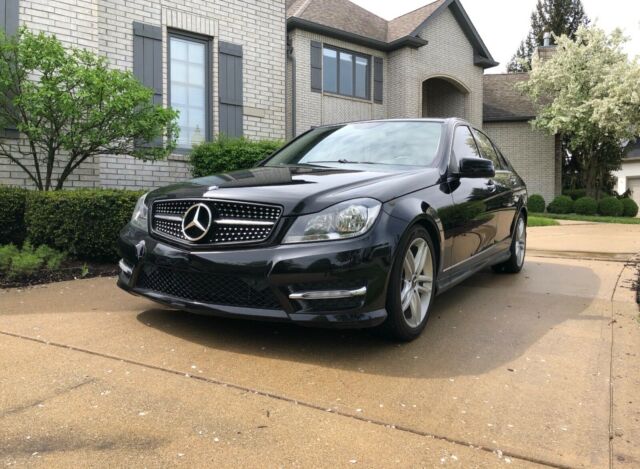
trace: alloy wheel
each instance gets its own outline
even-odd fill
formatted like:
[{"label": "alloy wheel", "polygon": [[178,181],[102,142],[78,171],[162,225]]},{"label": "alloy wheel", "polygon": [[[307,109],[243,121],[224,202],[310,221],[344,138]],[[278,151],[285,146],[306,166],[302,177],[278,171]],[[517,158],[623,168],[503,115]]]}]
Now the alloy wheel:
[{"label": "alloy wheel", "polygon": [[433,290],[433,266],[432,253],[426,240],[422,238],[416,238],[409,247],[404,258],[402,274],[400,297],[403,317],[407,325],[413,328],[417,328],[425,319]]},{"label": "alloy wheel", "polygon": [[518,266],[521,266],[523,264],[525,255],[526,247],[526,230],[525,223],[523,218],[519,218],[516,230],[515,248],[516,260]]}]

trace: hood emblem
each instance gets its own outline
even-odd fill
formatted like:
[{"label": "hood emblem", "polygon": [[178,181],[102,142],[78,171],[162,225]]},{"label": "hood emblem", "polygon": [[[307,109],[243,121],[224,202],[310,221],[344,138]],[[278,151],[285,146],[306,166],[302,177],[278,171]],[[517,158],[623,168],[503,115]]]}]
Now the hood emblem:
[{"label": "hood emblem", "polygon": [[194,242],[201,240],[208,232],[212,223],[212,213],[208,206],[202,203],[198,203],[190,207],[186,212],[183,217],[181,226],[183,234],[187,240]]}]

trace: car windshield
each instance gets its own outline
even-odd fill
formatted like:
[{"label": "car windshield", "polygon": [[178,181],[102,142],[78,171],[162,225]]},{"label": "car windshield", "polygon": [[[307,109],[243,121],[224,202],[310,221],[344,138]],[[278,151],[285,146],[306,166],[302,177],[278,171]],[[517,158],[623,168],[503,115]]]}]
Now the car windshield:
[{"label": "car windshield", "polygon": [[293,165],[330,166],[349,164],[361,164],[428,167],[434,165],[441,137],[443,124],[439,122],[423,121],[388,121],[384,122],[367,122],[328,127],[317,128],[305,134],[282,149],[267,162],[265,166]]}]

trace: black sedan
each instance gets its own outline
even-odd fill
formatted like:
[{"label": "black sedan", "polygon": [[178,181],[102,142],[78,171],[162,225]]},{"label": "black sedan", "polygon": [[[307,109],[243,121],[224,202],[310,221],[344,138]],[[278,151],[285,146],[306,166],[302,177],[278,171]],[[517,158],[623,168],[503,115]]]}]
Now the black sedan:
[{"label": "black sedan", "polygon": [[201,178],[152,191],[139,200],[130,223],[122,230],[119,244],[122,256],[118,285],[127,291],[182,310],[215,315],[289,321],[312,326],[361,327],[379,326],[398,340],[414,340],[426,326],[434,296],[489,265],[497,271],[515,273],[522,269],[526,249],[527,195],[525,184],[504,156],[484,133],[458,118],[372,121],[321,127],[305,132],[255,168]]}]

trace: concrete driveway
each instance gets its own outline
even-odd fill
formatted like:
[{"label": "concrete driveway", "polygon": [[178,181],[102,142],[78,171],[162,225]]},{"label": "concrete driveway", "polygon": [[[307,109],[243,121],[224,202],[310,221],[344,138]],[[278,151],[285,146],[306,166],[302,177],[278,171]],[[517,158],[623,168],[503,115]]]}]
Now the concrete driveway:
[{"label": "concrete driveway", "polygon": [[[573,250],[570,234],[564,247],[547,231],[569,227],[530,228],[530,245],[535,247],[521,275],[511,276],[483,272],[438,298],[425,334],[412,344],[391,344],[366,331],[330,331],[201,317],[169,310],[118,291],[112,278],[60,283],[32,289],[0,291],[0,464],[55,466],[223,466],[370,467],[495,466],[604,467],[612,465],[640,466],[639,366],[640,334],[633,286],[638,277],[634,263],[616,258],[588,261],[569,251],[607,253],[608,243],[590,243]],[[598,225],[602,237],[613,241],[619,252],[630,253],[640,250],[634,243],[639,236],[619,237],[619,225]]]}]

